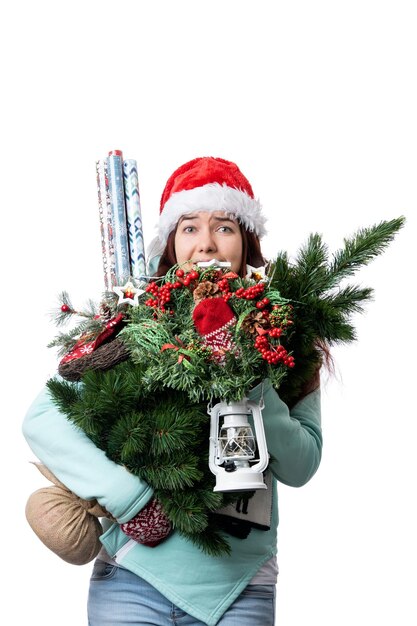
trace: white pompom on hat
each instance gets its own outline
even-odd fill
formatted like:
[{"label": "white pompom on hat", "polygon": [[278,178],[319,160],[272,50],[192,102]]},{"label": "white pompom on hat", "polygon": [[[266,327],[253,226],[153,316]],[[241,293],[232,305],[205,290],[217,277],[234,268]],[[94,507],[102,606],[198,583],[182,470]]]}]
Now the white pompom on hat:
[{"label": "white pompom on hat", "polygon": [[180,218],[184,215],[199,211],[224,211],[230,216],[234,217],[249,231],[253,232],[261,239],[266,233],[265,225],[266,219],[263,214],[260,202],[255,198],[251,185],[235,163],[221,158],[209,157],[199,157],[188,162],[179,167],[170,177],[167,182],[161,198],[157,240],[152,242],[152,253],[161,253],[165,247],[169,235],[175,228]]}]

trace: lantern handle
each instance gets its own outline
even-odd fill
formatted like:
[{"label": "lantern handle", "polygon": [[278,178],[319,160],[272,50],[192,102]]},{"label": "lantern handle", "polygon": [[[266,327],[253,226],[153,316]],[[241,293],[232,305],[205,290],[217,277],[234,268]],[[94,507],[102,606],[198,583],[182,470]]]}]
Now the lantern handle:
[{"label": "lantern handle", "polygon": [[259,406],[260,410],[263,410],[265,406],[264,397],[264,380],[262,380],[261,387],[261,393],[260,397]]}]

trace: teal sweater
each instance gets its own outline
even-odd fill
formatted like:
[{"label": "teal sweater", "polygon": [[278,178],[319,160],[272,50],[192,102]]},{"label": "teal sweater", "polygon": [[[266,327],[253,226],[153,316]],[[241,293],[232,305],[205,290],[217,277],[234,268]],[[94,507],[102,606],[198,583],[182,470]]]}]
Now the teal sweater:
[{"label": "teal sweater", "polygon": [[[320,420],[320,390],[306,396],[289,411],[269,382],[265,380],[263,387],[265,407],[262,411],[270,459],[269,468],[273,475],[273,503],[271,527],[268,531],[253,529],[246,539],[227,537],[232,549],[231,556],[214,557],[207,555],[175,531],[156,548],[149,548],[129,539],[120,529],[118,524],[105,521],[105,531],[101,538],[106,551],[122,565],[146,580],[180,608],[210,626],[214,626],[262,565],[276,553],[278,516],[276,481],[295,487],[303,486],[315,473],[320,463],[322,444]],[[152,489],[143,481],[112,461],[57,409],[45,389],[30,407],[23,423],[23,433],[34,453],[64,484],[81,498],[96,499],[121,523],[129,520],[146,505],[153,495]],[[263,385],[258,385],[250,394],[250,400],[259,401]]]}]

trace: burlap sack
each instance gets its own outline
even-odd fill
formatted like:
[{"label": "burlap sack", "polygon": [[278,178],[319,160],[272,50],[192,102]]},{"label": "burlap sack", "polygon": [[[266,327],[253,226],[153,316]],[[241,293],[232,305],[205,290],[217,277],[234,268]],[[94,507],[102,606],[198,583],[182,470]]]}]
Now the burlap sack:
[{"label": "burlap sack", "polygon": [[60,482],[44,465],[35,463],[36,467],[49,480],[54,483],[52,486],[44,487],[31,494],[27,502],[25,511],[27,520],[32,529],[45,545],[62,559],[72,564],[83,565],[94,559],[97,555],[101,546],[99,537],[102,533],[102,528],[98,517],[106,517],[115,521],[112,516],[94,500],[84,500],[78,497]]}]

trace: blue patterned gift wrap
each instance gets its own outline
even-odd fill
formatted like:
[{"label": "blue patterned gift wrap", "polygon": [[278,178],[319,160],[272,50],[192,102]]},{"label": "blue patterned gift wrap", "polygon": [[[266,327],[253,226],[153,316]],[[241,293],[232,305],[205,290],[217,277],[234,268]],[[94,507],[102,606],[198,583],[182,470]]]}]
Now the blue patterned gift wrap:
[{"label": "blue patterned gift wrap", "polygon": [[122,284],[128,280],[130,276],[130,264],[126,212],[124,193],[123,174],[123,159],[121,151],[110,151],[107,161],[110,199],[111,203],[111,210],[113,225],[113,236],[114,248],[116,281],[118,285]]},{"label": "blue patterned gift wrap", "polygon": [[133,159],[125,159],[123,163],[124,188],[126,211],[128,239],[129,239],[130,263],[130,273],[133,278],[140,280],[145,276],[146,270],[146,266],[144,240],[139,188],[137,162]]}]

